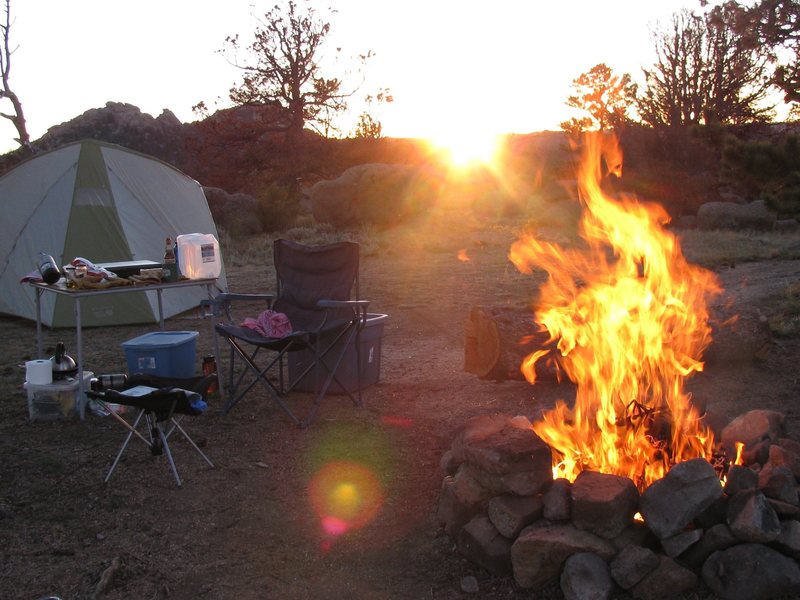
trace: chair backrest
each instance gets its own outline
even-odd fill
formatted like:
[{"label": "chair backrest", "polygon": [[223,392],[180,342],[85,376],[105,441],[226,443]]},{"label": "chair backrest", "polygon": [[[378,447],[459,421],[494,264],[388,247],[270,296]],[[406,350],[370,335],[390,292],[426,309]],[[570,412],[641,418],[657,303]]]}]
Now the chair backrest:
[{"label": "chair backrest", "polygon": [[[277,239],[274,243],[274,262],[277,280],[277,297],[273,306],[274,310],[285,313],[288,317],[294,329],[317,329],[324,317],[315,307],[318,300],[344,300],[359,299],[359,244],[346,241],[323,245],[311,246],[284,239]],[[346,309],[340,313],[343,319],[353,315]],[[338,315],[329,313],[328,319],[337,319]]]}]

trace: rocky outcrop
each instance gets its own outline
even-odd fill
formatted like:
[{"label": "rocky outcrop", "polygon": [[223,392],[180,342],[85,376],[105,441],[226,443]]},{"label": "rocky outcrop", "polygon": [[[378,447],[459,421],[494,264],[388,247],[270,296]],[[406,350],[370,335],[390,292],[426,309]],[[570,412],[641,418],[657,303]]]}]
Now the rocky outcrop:
[{"label": "rocky outcrop", "polygon": [[337,179],[316,182],[309,191],[312,213],[317,221],[330,223],[336,227],[347,227],[369,224],[381,227],[393,225],[403,222],[429,208],[433,201],[437,184],[436,176],[422,169],[406,165],[374,164],[362,164],[348,169]]},{"label": "rocky outcrop", "polygon": [[733,202],[708,202],[698,207],[696,222],[698,228],[707,230],[714,229],[735,229],[770,230],[774,229],[777,218],[775,214],[766,207],[764,201],[759,200],[745,204],[741,204]]}]

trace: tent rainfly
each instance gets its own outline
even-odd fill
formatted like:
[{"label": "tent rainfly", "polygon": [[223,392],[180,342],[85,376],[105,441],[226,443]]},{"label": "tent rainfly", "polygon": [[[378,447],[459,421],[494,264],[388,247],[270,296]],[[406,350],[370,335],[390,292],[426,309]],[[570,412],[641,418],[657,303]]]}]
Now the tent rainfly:
[{"label": "tent rainfly", "polygon": [[[20,283],[20,279],[36,269],[39,251],[53,255],[60,264],[67,264],[78,256],[97,263],[146,260],[162,263],[165,238],[184,233],[218,234],[201,186],[194,180],[163,161],[111,144],[87,139],[38,155],[20,164],[0,179],[0,290],[0,313],[35,319],[35,292],[30,286]],[[102,295],[81,300],[82,325],[95,326],[158,322],[158,308],[156,292]],[[74,326],[73,302],[59,295],[46,293],[42,297],[42,322],[51,327]],[[170,317],[196,307],[207,294],[203,287],[186,287],[163,293],[163,316]],[[227,289],[224,267],[216,286],[221,290]]]}]

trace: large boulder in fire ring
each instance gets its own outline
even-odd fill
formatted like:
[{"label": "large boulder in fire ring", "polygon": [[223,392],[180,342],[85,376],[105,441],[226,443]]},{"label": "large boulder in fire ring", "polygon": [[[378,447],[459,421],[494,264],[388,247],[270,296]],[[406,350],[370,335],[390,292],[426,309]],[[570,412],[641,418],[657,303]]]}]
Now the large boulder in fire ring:
[{"label": "large boulder in fire ring", "polygon": [[700,457],[680,463],[671,468],[666,476],[650,485],[641,496],[640,511],[644,518],[646,526],[661,539],[669,538],[679,533],[697,517],[723,495],[723,490],[716,472],[710,463]]},{"label": "large boulder in fire ring", "polygon": [[716,596],[730,600],[747,600],[776,598],[795,593],[800,589],[800,567],[795,561],[779,552],[761,544],[745,543],[712,554],[704,564],[702,570],[702,580]]},{"label": "large boulder in fire ring", "polygon": [[722,430],[721,442],[726,448],[731,449],[735,446],[735,442],[743,442],[747,448],[765,439],[776,441],[785,434],[785,414],[775,411],[760,409],[756,409],[745,412],[734,419]]},{"label": "large boulder in fire ring", "polygon": [[567,559],[574,554],[584,552],[595,553],[607,562],[615,555],[615,548],[611,542],[589,532],[580,530],[570,524],[534,524],[524,529],[511,547],[511,558],[514,578],[521,587],[527,588],[541,585],[561,574],[563,566]]},{"label": "large boulder in fire ring", "polygon": [[578,528],[590,531],[608,539],[613,539],[629,526],[638,508],[640,495],[633,482],[627,477],[590,471],[581,471],[571,487],[573,522]]},{"label": "large boulder in fire ring", "polygon": [[478,416],[469,420],[453,441],[451,449],[453,458],[457,463],[469,465],[471,474],[484,486],[498,494],[509,493],[520,495],[532,495],[539,492],[552,482],[552,453],[550,448],[533,430],[528,418],[503,415]]}]

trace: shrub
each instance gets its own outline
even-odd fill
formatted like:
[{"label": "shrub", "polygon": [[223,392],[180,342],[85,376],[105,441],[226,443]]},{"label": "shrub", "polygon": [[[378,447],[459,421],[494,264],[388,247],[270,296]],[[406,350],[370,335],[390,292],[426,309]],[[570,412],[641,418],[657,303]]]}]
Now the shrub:
[{"label": "shrub", "polygon": [[256,198],[258,205],[258,217],[263,231],[267,233],[286,230],[295,224],[301,212],[299,187],[273,182],[266,187],[262,193],[257,194]]}]

